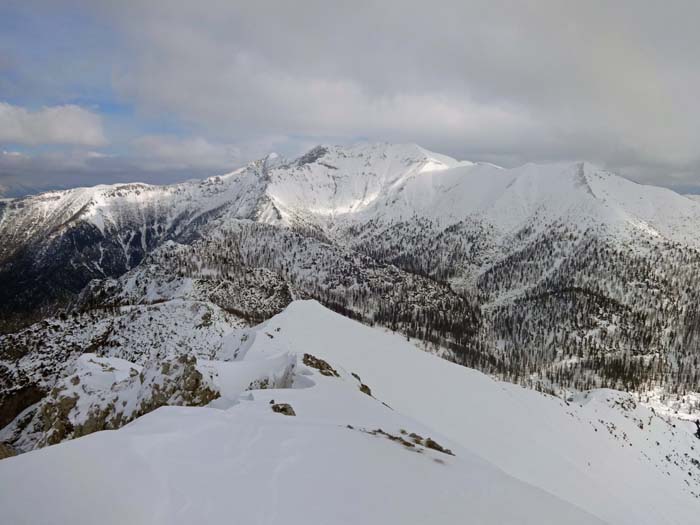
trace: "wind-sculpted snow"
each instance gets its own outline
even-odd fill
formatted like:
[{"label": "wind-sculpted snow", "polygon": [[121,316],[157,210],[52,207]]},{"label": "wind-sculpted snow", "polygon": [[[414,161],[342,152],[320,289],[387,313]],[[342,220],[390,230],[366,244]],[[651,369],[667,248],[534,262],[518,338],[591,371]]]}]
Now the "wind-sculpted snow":
[{"label": "wind-sculpted snow", "polygon": [[[639,405],[630,395],[608,390],[589,392],[567,402],[496,380],[419,350],[401,336],[349,320],[312,301],[297,301],[268,321],[227,342],[210,358],[195,361],[203,381],[220,396],[206,407],[162,407],[139,418],[119,430],[104,431],[0,461],[0,507],[7,522],[92,523],[98,514],[102,523],[229,523],[232,517],[246,523],[533,523],[691,524],[697,515],[700,472],[696,443],[688,424],[666,420]],[[65,376],[76,391],[98,391],[122,397],[143,370],[130,362],[84,355],[75,375]],[[127,405],[138,397],[126,396]]]}]

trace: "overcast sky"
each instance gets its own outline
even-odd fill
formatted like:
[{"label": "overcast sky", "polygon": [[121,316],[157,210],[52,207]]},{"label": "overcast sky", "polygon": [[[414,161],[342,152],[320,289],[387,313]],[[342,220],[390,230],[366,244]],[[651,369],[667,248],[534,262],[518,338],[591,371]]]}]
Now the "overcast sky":
[{"label": "overcast sky", "polygon": [[273,151],[292,157],[319,143],[348,143],[360,141],[411,142],[462,159],[491,161],[505,166],[561,160],[590,160],[639,181],[700,194],[700,3],[692,1],[438,1],[385,0],[376,2],[199,0],[123,1],[0,0],[0,185],[13,194],[33,189],[126,181],[166,182],[221,173]]}]

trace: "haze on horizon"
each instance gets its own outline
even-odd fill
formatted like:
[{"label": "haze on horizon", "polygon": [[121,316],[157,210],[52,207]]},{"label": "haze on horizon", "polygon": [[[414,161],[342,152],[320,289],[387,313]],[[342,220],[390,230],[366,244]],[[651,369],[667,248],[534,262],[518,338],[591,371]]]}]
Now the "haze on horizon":
[{"label": "haze on horizon", "polygon": [[585,2],[544,0],[535,2],[445,1],[428,4],[411,1],[354,2],[343,6],[321,1],[285,2],[253,2],[162,0],[149,1],[5,0],[0,5],[0,194],[19,195],[49,188],[136,180],[160,184],[221,173],[273,151],[292,157],[319,143],[347,144],[362,141],[412,142],[456,158],[513,166],[525,163],[586,159],[635,180],[700,194],[700,68],[699,4],[685,0],[666,4],[649,1]]}]

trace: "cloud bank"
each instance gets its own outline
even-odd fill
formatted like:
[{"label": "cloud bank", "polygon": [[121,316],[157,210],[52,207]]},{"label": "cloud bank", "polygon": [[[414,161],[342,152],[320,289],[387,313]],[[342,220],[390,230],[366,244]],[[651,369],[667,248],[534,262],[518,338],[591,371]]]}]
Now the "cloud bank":
[{"label": "cloud bank", "polygon": [[[527,162],[587,159],[641,181],[700,192],[700,68],[699,3],[681,0],[669,4],[652,1],[587,2],[542,0],[536,2],[383,0],[342,3],[311,0],[254,2],[163,0],[121,2],[66,0],[59,2],[28,0],[14,5],[30,19],[62,12],[88,19],[81,27],[101,28],[100,32],[63,31],[60,43],[70,51],[62,60],[71,64],[70,77],[59,68],[51,69],[52,92],[75,92],[75,73],[84,61],[90,66],[79,91],[98,94],[128,108],[128,115],[101,113],[110,138],[112,162],[134,169],[134,177],[157,170],[229,170],[236,164],[266,154],[265,147],[293,155],[318,142],[349,143],[357,140],[411,142],[460,158],[489,161],[510,166]],[[33,79],[31,70],[19,68],[26,75],[4,89],[0,80],[0,101],[14,85],[33,86],[32,92],[41,93],[47,73]],[[23,50],[10,47],[0,68],[23,63]],[[38,40],[48,68],[53,48],[60,47],[50,37]],[[104,135],[94,130],[75,143],[95,149]],[[12,131],[25,144],[37,143],[37,131],[20,131]],[[109,58],[104,62],[93,52],[80,55],[80,38]]]}]

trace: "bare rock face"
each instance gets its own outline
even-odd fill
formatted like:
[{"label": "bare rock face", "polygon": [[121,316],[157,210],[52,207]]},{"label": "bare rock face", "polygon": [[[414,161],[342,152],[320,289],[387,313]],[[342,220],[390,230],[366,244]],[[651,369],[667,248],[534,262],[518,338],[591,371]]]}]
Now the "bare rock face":
[{"label": "bare rock face", "polygon": [[182,354],[160,363],[160,372],[157,371],[158,364],[145,369],[139,378],[142,384],[139,394],[140,401],[135,418],[165,405],[204,406],[220,395],[203,381],[203,376],[196,367],[196,359],[193,355]]},{"label": "bare rock face", "polygon": [[47,445],[59,443],[74,432],[75,428],[69,416],[76,405],[78,400],[78,395],[62,395],[62,389],[55,388],[51,393],[50,399],[41,405],[38,414],[42,424],[42,427],[45,437],[40,443]]}]

